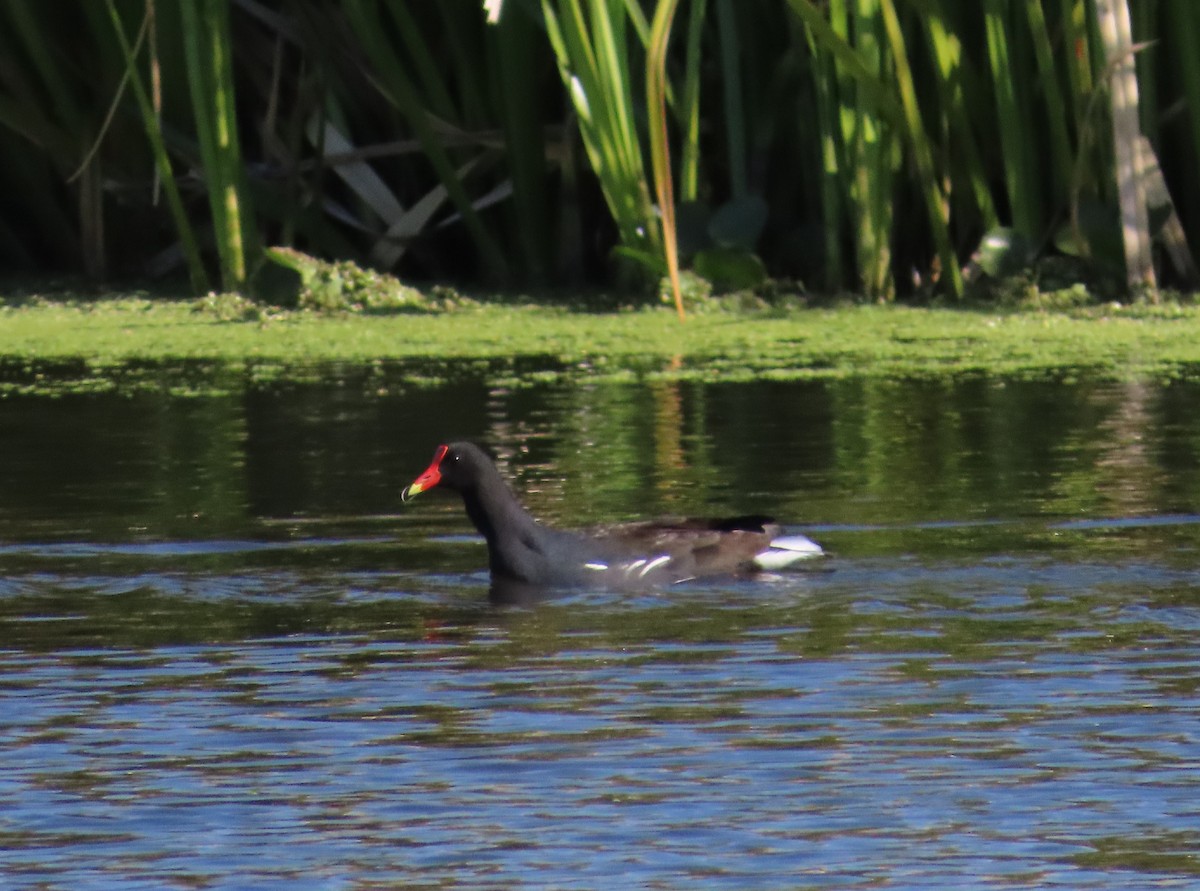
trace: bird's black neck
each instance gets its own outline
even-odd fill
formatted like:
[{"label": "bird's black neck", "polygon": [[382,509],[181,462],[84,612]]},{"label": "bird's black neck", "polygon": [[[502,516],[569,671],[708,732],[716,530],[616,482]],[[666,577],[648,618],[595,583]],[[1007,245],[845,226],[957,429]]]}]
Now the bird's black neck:
[{"label": "bird's black neck", "polygon": [[470,489],[463,490],[462,495],[467,513],[475,527],[487,542],[492,573],[520,578],[527,574],[525,565],[532,552],[540,550],[539,542],[546,532],[522,506],[499,474],[487,476]]}]

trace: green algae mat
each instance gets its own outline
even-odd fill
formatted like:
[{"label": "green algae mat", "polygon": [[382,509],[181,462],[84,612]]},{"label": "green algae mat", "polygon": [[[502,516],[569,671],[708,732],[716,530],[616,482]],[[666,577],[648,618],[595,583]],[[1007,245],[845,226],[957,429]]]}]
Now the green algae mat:
[{"label": "green algae mat", "polygon": [[203,368],[269,378],[320,375],[332,367],[399,367],[414,384],[479,373],[510,384],[573,379],[786,380],[856,376],[911,377],[976,374],[1023,377],[1076,376],[1121,379],[1190,377],[1200,372],[1200,308],[1188,305],[1091,307],[1060,311],[921,308],[887,305],[713,311],[694,315],[681,325],[667,308],[597,313],[527,305],[471,304],[448,310],[367,313],[253,312],[232,318],[214,309],[212,301],[167,301],[127,298],[93,301],[40,301],[0,308],[0,390],[117,386],[162,375],[172,368]]}]

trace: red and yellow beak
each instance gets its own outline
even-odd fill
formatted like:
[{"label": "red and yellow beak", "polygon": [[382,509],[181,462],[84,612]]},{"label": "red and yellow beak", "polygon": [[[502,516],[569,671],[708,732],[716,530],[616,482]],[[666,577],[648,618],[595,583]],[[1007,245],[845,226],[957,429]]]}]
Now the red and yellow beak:
[{"label": "red and yellow beak", "polygon": [[406,502],[418,494],[434,487],[441,481],[440,465],[448,450],[447,446],[441,444],[436,451],[433,460],[427,469],[402,491],[401,496],[402,502]]}]

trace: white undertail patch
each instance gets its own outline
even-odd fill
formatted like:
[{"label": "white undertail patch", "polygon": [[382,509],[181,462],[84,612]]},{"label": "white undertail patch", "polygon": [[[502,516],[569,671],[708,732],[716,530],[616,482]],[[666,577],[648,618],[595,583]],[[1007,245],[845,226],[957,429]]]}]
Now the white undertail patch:
[{"label": "white undertail patch", "polygon": [[754,559],[755,565],[764,570],[778,570],[812,558],[822,556],[824,552],[820,545],[803,535],[792,535],[777,538],[771,541],[770,546],[757,554]]}]

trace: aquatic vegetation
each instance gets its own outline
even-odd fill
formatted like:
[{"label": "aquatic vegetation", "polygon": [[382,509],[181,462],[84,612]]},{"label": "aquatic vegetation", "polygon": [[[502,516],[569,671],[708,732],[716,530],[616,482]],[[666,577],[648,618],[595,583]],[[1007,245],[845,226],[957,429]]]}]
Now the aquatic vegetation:
[{"label": "aquatic vegetation", "polygon": [[289,247],[271,247],[264,250],[266,258],[272,262],[262,268],[256,280],[256,292],[278,303],[296,308],[323,311],[354,310],[402,310],[421,311],[433,309],[434,305],[418,289],[405,285],[394,277],[349,261],[328,262]]},{"label": "aquatic vegetation", "polygon": [[823,308],[757,304],[757,308],[713,308],[692,316],[687,325],[668,324],[671,311],[664,307],[594,313],[553,307],[440,300],[441,311],[307,312],[265,308],[234,297],[209,297],[199,301],[163,301],[131,297],[93,301],[46,302],[0,308],[0,358],[3,388],[175,386],[182,380],[201,389],[244,385],[246,380],[320,376],[333,367],[388,367],[407,384],[431,383],[452,376],[474,375],[511,384],[570,378],[594,380],[647,379],[746,380],[967,375],[1072,376],[1082,373],[1112,379],[1178,377],[1200,368],[1200,308],[1176,303],[1163,306],[1097,305],[1059,309],[915,308],[891,305],[851,305]]}]

